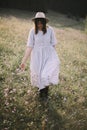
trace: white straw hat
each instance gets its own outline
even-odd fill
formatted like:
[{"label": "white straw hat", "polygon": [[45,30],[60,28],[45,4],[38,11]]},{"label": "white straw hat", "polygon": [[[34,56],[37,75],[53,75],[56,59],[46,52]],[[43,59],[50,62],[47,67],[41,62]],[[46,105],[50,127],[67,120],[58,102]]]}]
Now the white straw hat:
[{"label": "white straw hat", "polygon": [[37,12],[34,18],[32,18],[32,21],[36,21],[34,20],[38,18],[42,18],[46,19],[46,22],[50,22],[49,21],[48,17],[47,19],[44,13],[42,12]]}]

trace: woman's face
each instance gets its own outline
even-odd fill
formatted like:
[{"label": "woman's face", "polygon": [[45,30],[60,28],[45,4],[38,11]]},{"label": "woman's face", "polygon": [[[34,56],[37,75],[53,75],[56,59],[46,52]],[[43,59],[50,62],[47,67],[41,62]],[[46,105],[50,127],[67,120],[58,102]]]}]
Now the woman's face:
[{"label": "woman's face", "polygon": [[41,21],[38,21],[37,24],[38,29],[41,30],[43,29],[43,25]]}]

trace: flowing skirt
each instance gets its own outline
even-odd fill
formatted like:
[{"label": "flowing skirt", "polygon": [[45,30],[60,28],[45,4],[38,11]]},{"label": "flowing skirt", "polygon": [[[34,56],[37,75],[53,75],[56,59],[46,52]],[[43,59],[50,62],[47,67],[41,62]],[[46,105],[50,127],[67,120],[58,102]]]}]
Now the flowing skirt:
[{"label": "flowing skirt", "polygon": [[45,86],[53,85],[57,85],[59,82],[59,77],[60,61],[58,55],[54,47],[52,46],[37,46],[35,47],[34,47],[31,53],[30,67],[31,81],[31,85],[34,86],[38,87],[39,89],[40,90],[44,88],[45,88]]}]

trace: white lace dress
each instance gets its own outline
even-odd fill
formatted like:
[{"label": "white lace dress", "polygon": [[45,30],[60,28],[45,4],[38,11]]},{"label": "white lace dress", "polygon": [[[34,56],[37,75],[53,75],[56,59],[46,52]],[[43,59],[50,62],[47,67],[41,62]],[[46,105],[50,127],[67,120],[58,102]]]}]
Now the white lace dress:
[{"label": "white lace dress", "polygon": [[34,28],[30,30],[28,38],[27,45],[28,47],[32,47],[33,49],[31,53],[30,66],[31,81],[31,85],[34,86],[38,87],[39,89],[40,90],[44,88],[45,88],[45,86],[53,85],[57,85],[59,81],[59,69],[60,61],[57,53],[54,47],[52,46],[55,45],[57,43],[54,32],[53,28],[49,26],[48,28],[47,26],[47,33],[43,34],[43,32],[41,31],[38,32],[38,34],[35,34]]}]

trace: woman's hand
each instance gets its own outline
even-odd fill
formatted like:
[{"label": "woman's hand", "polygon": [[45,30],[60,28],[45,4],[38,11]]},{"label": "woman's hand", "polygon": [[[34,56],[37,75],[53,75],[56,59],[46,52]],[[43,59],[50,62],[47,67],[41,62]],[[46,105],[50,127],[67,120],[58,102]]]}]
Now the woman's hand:
[{"label": "woman's hand", "polygon": [[21,71],[24,71],[25,69],[25,64],[31,53],[32,49],[31,47],[27,47],[25,51],[25,54],[22,60],[22,62],[20,66]]},{"label": "woman's hand", "polygon": [[24,71],[25,69],[25,64],[22,63],[20,66],[21,71]]}]

